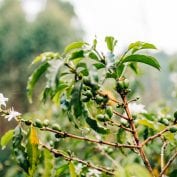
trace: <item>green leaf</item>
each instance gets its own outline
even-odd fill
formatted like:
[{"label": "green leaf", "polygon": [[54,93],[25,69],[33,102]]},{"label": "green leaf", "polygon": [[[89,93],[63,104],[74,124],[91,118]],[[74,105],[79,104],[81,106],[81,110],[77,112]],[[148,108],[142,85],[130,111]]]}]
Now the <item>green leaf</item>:
[{"label": "green leaf", "polygon": [[63,65],[63,61],[61,60],[52,60],[48,62],[50,66],[49,66],[47,70],[46,75],[47,80],[46,87],[55,89],[57,80],[58,79],[57,77],[59,73],[61,68]]},{"label": "green leaf", "polygon": [[80,116],[82,113],[82,108],[81,95],[82,85],[82,81],[80,80],[76,82],[73,89],[71,93],[72,96],[71,101],[71,106],[72,106],[74,110],[74,114],[76,117],[76,118]]},{"label": "green leaf", "polygon": [[113,38],[115,37],[109,36],[108,35],[105,39],[106,45],[107,43],[107,47],[112,53],[114,50],[115,45],[116,47],[117,42],[118,41]]},{"label": "green leaf", "polygon": [[147,43],[139,41],[138,41],[134,43],[131,43],[128,48],[128,50],[131,50],[132,48],[132,53],[134,53],[139,50],[146,49],[156,49],[155,45],[151,44],[152,43]]},{"label": "green leaf", "polygon": [[31,127],[28,139],[27,149],[27,153],[29,158],[29,165],[30,163],[29,169],[29,173],[30,177],[33,177],[38,163],[39,157],[39,150],[38,148],[39,140],[37,136],[37,133],[34,127]]},{"label": "green leaf", "polygon": [[70,176],[73,177],[77,177],[75,170],[74,164],[71,162],[70,161],[69,166]]},{"label": "green leaf", "polygon": [[54,166],[54,161],[52,153],[48,150],[46,149],[44,149],[44,163],[43,176],[41,177],[48,177],[52,176],[52,171],[54,170],[52,170]]},{"label": "green leaf", "polygon": [[64,164],[66,165],[63,165],[56,170],[55,177],[60,177],[60,175],[62,175],[68,168],[68,164]]},{"label": "green leaf", "polygon": [[121,63],[132,62],[138,62],[146,64],[151,66],[159,70],[160,70],[160,65],[159,63],[154,57],[145,55],[135,54],[133,55],[131,55],[126,57],[121,61],[120,61]]},{"label": "green leaf", "polygon": [[99,58],[95,52],[91,51],[89,54],[89,58],[93,59],[94,60],[99,61]]},{"label": "green leaf", "polygon": [[125,167],[126,171],[126,174],[131,177],[131,176],[138,177],[143,177],[141,176],[146,177],[151,177],[151,176],[147,169],[146,168],[134,163],[135,164],[128,165]]},{"label": "green leaf", "polygon": [[99,63],[92,64],[96,67],[97,70],[104,68],[105,68],[105,64],[99,62]]},{"label": "green leaf", "polygon": [[120,128],[117,133],[117,142],[122,144],[125,143],[126,139],[126,131],[124,129]]},{"label": "green leaf", "polygon": [[13,137],[14,131],[15,130],[10,130],[8,131],[3,135],[1,139],[1,143],[2,149],[6,148],[7,145]]},{"label": "green leaf", "polygon": [[63,83],[59,83],[59,85],[58,85],[54,95],[52,99],[54,103],[58,105],[60,102],[60,97],[65,90],[67,87],[68,89],[68,85]]},{"label": "green leaf", "polygon": [[28,80],[27,87],[27,95],[30,102],[32,103],[32,95],[34,87],[37,82],[44,72],[46,71],[49,66],[49,65],[47,62],[43,64],[38,67],[32,74],[29,78]]},{"label": "green leaf", "polygon": [[110,130],[103,127],[98,124],[97,121],[89,117],[88,118],[87,116],[86,121],[91,128],[97,132],[101,134],[108,134]]},{"label": "green leaf", "polygon": [[73,52],[70,58],[68,59],[71,60],[78,59],[79,58],[83,58],[84,56],[84,51],[82,50],[78,50],[80,51]]},{"label": "green leaf", "polygon": [[74,42],[70,44],[66,47],[64,51],[65,53],[65,54],[72,51],[73,50],[82,48],[83,46],[87,44],[88,43],[82,42],[84,41],[80,41],[78,42]]},{"label": "green leaf", "polygon": [[49,52],[45,52],[43,53],[38,56],[33,60],[32,64],[35,64],[41,61],[43,62],[47,60],[55,59],[59,59],[60,58],[60,54],[59,53]]},{"label": "green leaf", "polygon": [[145,119],[140,119],[139,121],[138,119],[138,124],[140,124],[153,129],[156,130],[157,128],[157,126],[153,123],[155,122]]}]

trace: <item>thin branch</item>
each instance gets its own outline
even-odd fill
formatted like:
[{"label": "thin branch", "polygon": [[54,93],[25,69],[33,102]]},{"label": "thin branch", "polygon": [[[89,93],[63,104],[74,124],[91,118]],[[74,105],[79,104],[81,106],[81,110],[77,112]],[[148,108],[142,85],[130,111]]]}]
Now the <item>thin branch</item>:
[{"label": "thin branch", "polygon": [[117,148],[130,148],[128,149],[140,148],[140,146],[133,145],[129,145],[116,143],[109,142],[100,140],[91,139],[84,137],[76,135],[61,131],[54,130],[50,128],[46,127],[42,128],[40,130],[52,132],[60,135],[64,137],[69,137],[74,139],[83,140],[89,142],[95,143],[98,144],[102,144],[110,146]]},{"label": "thin branch", "polygon": [[139,150],[138,148],[141,157],[144,163],[148,170],[151,174],[154,177],[153,171],[150,163],[148,159],[149,158],[147,158],[142,146],[141,145],[139,140],[138,133],[135,126],[133,119],[128,106],[128,102],[126,97],[125,95],[120,93],[122,99],[124,104],[124,108],[128,118],[128,121],[133,132],[132,133],[133,136],[137,146],[140,146]]},{"label": "thin branch", "polygon": [[161,171],[164,167],[164,162],[165,164],[164,156],[164,152],[166,148],[168,143],[167,143],[165,140],[161,149]]},{"label": "thin branch", "polygon": [[41,144],[43,148],[47,149],[48,150],[54,154],[55,155],[63,157],[66,161],[78,161],[76,162],[81,163],[85,165],[89,168],[92,168],[97,170],[103,173],[105,173],[109,175],[114,175],[114,169],[109,169],[104,167],[96,166],[93,164],[87,161],[85,161],[76,157],[66,155],[66,154],[59,150],[54,149],[46,145],[42,144]]},{"label": "thin branch", "polygon": [[166,171],[175,159],[177,156],[177,151],[176,151],[173,156],[169,159],[167,163],[162,170],[159,176],[160,177],[162,177],[163,173],[164,175]]},{"label": "thin branch", "polygon": [[122,118],[126,120],[129,120],[129,118],[123,115],[116,111],[113,111],[113,113]]},{"label": "thin branch", "polygon": [[156,138],[159,137],[166,132],[169,131],[169,127],[167,127],[158,133],[152,136],[148,137],[145,141],[141,143],[142,146],[146,145],[149,141],[151,141]]},{"label": "thin branch", "polygon": [[108,122],[109,126],[110,125],[119,127],[129,132],[134,132],[129,128],[128,128],[123,125],[118,123],[111,120],[109,121]]}]

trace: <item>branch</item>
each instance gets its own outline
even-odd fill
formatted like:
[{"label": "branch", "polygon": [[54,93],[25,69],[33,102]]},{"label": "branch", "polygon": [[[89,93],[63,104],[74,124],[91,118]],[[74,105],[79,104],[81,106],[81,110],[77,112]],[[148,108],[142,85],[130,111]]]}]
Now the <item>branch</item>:
[{"label": "branch", "polygon": [[126,96],[124,94],[120,93],[120,95],[123,101],[125,111],[127,115],[128,119],[128,121],[132,130],[132,134],[136,143],[137,146],[140,146],[139,150],[138,148],[141,157],[144,163],[148,170],[151,174],[154,177],[152,168],[150,163],[148,159],[149,158],[147,158],[142,146],[140,145],[139,136],[138,138],[138,133],[135,126],[134,121],[131,114],[128,106],[128,102]]},{"label": "branch", "polygon": [[161,171],[164,167],[164,162],[165,164],[164,159],[164,152],[166,148],[168,143],[167,143],[165,140],[161,149]]},{"label": "branch", "polygon": [[162,177],[163,173],[164,174],[171,164],[173,162],[177,156],[177,150],[174,155],[169,159],[167,163],[162,170],[159,176],[160,177]]},{"label": "branch", "polygon": [[126,127],[121,124],[118,123],[111,120],[107,122],[109,123],[108,124],[113,126],[117,126],[129,132],[133,132],[131,129]]},{"label": "branch", "polygon": [[154,135],[149,137],[143,142],[142,143],[141,145],[144,146],[145,145],[150,141],[151,141],[156,138],[159,137],[166,132],[169,131],[169,127],[166,127],[165,129]]},{"label": "branch", "polygon": [[65,132],[54,130],[50,128],[46,127],[45,128],[41,128],[40,130],[52,132],[60,135],[64,137],[69,137],[74,139],[83,140],[89,142],[95,143],[98,144],[102,144],[110,146],[117,148],[130,148],[128,149],[140,148],[140,146],[133,145],[129,145],[116,143],[109,142],[100,140],[91,139],[84,137],[72,134]]},{"label": "branch", "polygon": [[85,161],[76,157],[70,156],[68,156],[61,151],[59,150],[54,149],[46,145],[42,144],[41,145],[42,147],[48,150],[54,154],[54,155],[63,157],[66,161],[76,161],[85,165],[90,168],[92,168],[104,173],[108,174],[109,175],[114,175],[114,169],[109,169],[104,167],[96,166],[93,164],[87,161]]},{"label": "branch", "polygon": [[125,116],[124,116],[116,111],[113,111],[113,113],[122,118],[126,120],[129,120],[129,118]]}]

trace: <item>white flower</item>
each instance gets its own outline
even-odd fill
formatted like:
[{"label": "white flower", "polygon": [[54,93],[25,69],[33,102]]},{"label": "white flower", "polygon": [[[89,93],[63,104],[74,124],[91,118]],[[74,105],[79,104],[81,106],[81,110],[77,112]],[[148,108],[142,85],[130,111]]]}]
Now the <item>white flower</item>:
[{"label": "white flower", "polygon": [[4,97],[2,93],[0,93],[0,108],[1,106],[1,105],[6,106],[6,102],[8,101],[8,98]]},{"label": "white flower", "polygon": [[101,172],[95,169],[89,169],[87,174],[86,177],[100,177]]},{"label": "white flower", "polygon": [[130,103],[129,105],[129,109],[131,114],[134,115],[141,113],[146,113],[148,112],[144,109],[145,105],[141,104],[134,103]]},{"label": "white flower", "polygon": [[81,173],[83,166],[80,162],[76,167],[75,165],[75,170],[77,175],[79,175]]},{"label": "white flower", "polygon": [[9,120],[7,121],[11,121],[11,120],[16,118],[17,117],[21,115],[22,114],[16,111],[15,112],[13,107],[12,107],[9,112],[9,114],[4,117],[7,119]]},{"label": "white flower", "polygon": [[177,84],[177,72],[174,72],[170,74],[170,79],[172,83],[176,86]]}]

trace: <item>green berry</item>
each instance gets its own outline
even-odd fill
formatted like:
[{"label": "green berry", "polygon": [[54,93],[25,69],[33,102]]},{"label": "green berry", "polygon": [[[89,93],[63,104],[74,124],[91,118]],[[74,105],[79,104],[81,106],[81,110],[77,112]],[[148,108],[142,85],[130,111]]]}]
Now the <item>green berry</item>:
[{"label": "green berry", "polygon": [[43,123],[43,124],[45,127],[49,126],[49,120],[47,119],[45,119]]},{"label": "green berry", "polygon": [[52,125],[52,129],[55,130],[60,131],[61,129],[59,125],[55,123],[53,124]]},{"label": "green berry", "polygon": [[102,96],[98,95],[96,95],[95,100],[97,104],[98,102],[98,104],[104,101],[104,98]]},{"label": "green berry", "polygon": [[164,118],[162,118],[158,121],[161,123],[167,126],[169,125],[169,123],[168,119]]},{"label": "green berry", "polygon": [[87,102],[91,99],[90,98],[86,96],[82,96],[82,100],[83,102]]},{"label": "green berry", "polygon": [[32,124],[33,123],[29,120],[25,120],[25,124],[28,126]]},{"label": "green berry", "polygon": [[106,113],[109,117],[110,119],[113,115],[113,110],[111,106],[107,106],[105,111]]},{"label": "green berry", "polygon": [[36,119],[34,123],[34,126],[40,128],[44,127],[43,126],[43,125],[40,119]]},{"label": "green berry", "polygon": [[169,130],[172,134],[173,133],[177,132],[177,126],[172,126],[174,127],[170,127]]},{"label": "green berry", "polygon": [[83,94],[86,96],[90,98],[92,97],[92,92],[89,90],[88,90]]},{"label": "green berry", "polygon": [[122,77],[118,79],[117,86],[116,87],[118,92],[128,89],[129,85],[129,80],[123,77]]}]

